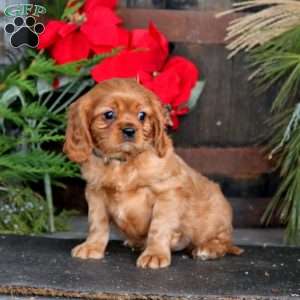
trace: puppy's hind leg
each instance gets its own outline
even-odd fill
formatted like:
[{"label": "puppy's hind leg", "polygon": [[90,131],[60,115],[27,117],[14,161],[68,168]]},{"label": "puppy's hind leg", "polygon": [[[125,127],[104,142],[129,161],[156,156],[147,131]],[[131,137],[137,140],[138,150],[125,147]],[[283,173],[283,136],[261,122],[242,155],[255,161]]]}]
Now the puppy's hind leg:
[{"label": "puppy's hind leg", "polygon": [[204,260],[216,259],[224,256],[227,254],[239,255],[243,253],[245,251],[244,250],[240,248],[233,245],[231,240],[232,239],[225,236],[227,235],[221,234],[216,237],[209,240],[201,243],[198,245],[196,245],[192,251],[192,256],[195,258],[199,258],[203,260]]}]

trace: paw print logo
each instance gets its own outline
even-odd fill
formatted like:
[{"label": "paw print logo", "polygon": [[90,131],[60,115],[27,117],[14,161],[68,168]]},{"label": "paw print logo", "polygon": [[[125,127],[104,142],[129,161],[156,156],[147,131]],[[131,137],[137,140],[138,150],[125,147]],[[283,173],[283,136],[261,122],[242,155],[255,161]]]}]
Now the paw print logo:
[{"label": "paw print logo", "polygon": [[44,30],[44,25],[41,23],[36,23],[34,16],[29,16],[25,19],[19,16],[15,18],[13,23],[10,23],[5,26],[5,30],[8,34],[12,34],[10,40],[11,45],[16,48],[21,47],[19,46],[25,45],[34,48],[38,46],[39,40],[39,36]]}]

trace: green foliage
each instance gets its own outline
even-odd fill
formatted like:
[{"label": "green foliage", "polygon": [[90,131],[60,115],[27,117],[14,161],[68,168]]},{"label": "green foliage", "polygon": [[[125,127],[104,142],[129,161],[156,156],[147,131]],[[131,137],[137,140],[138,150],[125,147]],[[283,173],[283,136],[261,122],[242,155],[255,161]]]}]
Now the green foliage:
[{"label": "green foliage", "polygon": [[299,162],[300,156],[300,105],[298,101],[300,86],[300,24],[299,26],[285,33],[265,44],[258,47],[250,53],[251,63],[251,67],[256,69],[251,77],[255,79],[260,91],[265,91],[276,85],[278,91],[272,105],[272,109],[273,115],[269,123],[270,133],[268,138],[270,157],[275,157],[277,162],[277,167],[281,180],[279,187],[273,199],[264,214],[262,220],[267,224],[271,222],[273,216],[277,216],[286,227],[286,241],[290,244],[300,244],[300,166]]},{"label": "green foliage", "polygon": [[60,19],[64,11],[66,4],[69,1],[67,0],[53,0],[49,1],[45,0],[40,0],[39,3],[39,4],[44,6],[46,8],[47,12],[47,17],[50,19]]},{"label": "green foliage", "polygon": [[[28,92],[32,95],[35,95],[37,93],[36,89],[35,80],[32,80],[32,78],[39,78],[44,80],[51,84],[55,78],[59,75],[78,76],[79,63],[73,63],[62,65],[56,65],[54,61],[45,57],[44,55],[40,54],[37,55],[36,52],[28,51],[27,57],[23,57],[22,63],[20,62],[15,64],[15,69],[17,70],[11,71],[8,75],[5,70],[0,73],[0,78],[1,80],[0,91],[7,90],[13,86],[18,87],[21,92]],[[28,65],[24,69],[24,64]]]},{"label": "green foliage", "polygon": [[277,168],[282,179],[276,194],[264,214],[262,220],[266,223],[270,223],[273,216],[278,216],[282,223],[287,225],[286,230],[286,242],[292,245],[298,244],[300,240],[300,202],[299,198],[300,192],[300,117],[300,104],[297,103],[294,109],[285,110],[281,113],[277,113],[271,121],[270,127],[271,129],[269,141],[269,145],[271,153],[270,156],[277,155]]},{"label": "green foliage", "polygon": [[[34,234],[49,231],[65,229],[68,215],[66,212],[54,215],[51,187],[54,183],[62,187],[61,178],[79,176],[79,167],[72,163],[59,151],[50,149],[61,149],[66,123],[65,112],[68,106],[90,87],[95,83],[89,76],[90,68],[104,58],[116,52],[100,55],[70,64],[56,65],[53,60],[40,53],[29,51],[19,60],[14,58],[12,64],[0,71],[0,232],[26,234],[30,233]],[[30,183],[43,180],[45,189],[44,193],[38,193],[32,189]],[[59,88],[55,89],[52,85],[55,79],[59,79]]]},{"label": "green foliage", "polygon": [[272,105],[273,116],[270,123],[269,147],[270,151],[270,156],[275,156],[277,161],[277,168],[281,178],[281,182],[277,191],[273,199],[269,205],[262,219],[267,224],[271,222],[273,216],[278,216],[282,223],[286,225],[286,241],[291,244],[300,244],[300,167],[299,163],[300,153],[300,105],[298,101],[300,85],[300,26],[253,50],[251,57],[253,62],[251,66],[257,69],[254,74],[255,80],[261,91],[267,90],[273,86],[277,86],[278,91]]},{"label": "green foliage", "polygon": [[252,63],[250,66],[256,70],[252,75],[255,79],[261,91],[265,91],[274,85],[278,85],[278,92],[273,102],[272,110],[279,110],[284,109],[288,106],[293,104],[299,90],[300,70],[300,26],[274,39],[264,45],[259,47],[252,51],[251,55]]},{"label": "green foliage", "polygon": [[77,175],[78,169],[71,163],[60,153],[50,152],[42,149],[44,144],[51,142],[59,142],[63,141],[64,137],[65,116],[64,111],[57,113],[53,112],[54,108],[60,108],[65,103],[58,103],[49,109],[43,101],[37,101],[22,105],[12,105],[8,107],[4,104],[0,103],[0,112],[2,135],[0,135],[0,168],[0,178],[1,182],[8,182],[13,180],[24,181],[30,181],[42,179],[47,172],[52,178],[61,177],[72,177]]},{"label": "green foliage", "polygon": [[70,162],[60,153],[48,152],[44,150],[33,150],[26,153],[18,152],[0,156],[0,180],[3,182],[11,181],[14,179],[18,178],[18,181],[35,181],[43,178],[44,174],[49,174],[52,178],[61,177],[73,177],[78,175],[78,168]]},{"label": "green foliage", "polygon": [[68,3],[65,8],[61,17],[61,19],[67,19],[71,17],[78,12],[79,9],[83,6],[84,2],[84,0],[69,0]]},{"label": "green foliage", "polygon": [[[45,232],[49,232],[48,213],[48,209],[46,201],[37,193],[28,187],[18,188],[13,187],[7,188],[3,187],[0,191],[0,232],[7,234],[11,233],[18,234],[37,234]],[[56,216],[55,223],[57,230],[67,230],[68,228],[66,221],[68,214],[67,212],[63,211]]]},{"label": "green foliage", "polygon": [[[69,161],[60,151],[63,140],[66,123],[65,113],[68,106],[95,83],[90,77],[90,69],[104,58],[115,55],[120,49],[115,49],[109,53],[98,55],[78,61],[59,65],[42,51],[36,52],[28,49],[24,56],[7,53],[11,63],[0,71],[0,232],[25,234],[36,233],[66,229],[66,219],[69,213],[63,212],[55,215],[52,197],[52,185],[63,186],[61,179],[67,177],[74,177],[79,175],[79,167]],[[84,4],[84,0],[59,0],[47,1],[41,0],[37,3],[46,7],[48,18],[61,19],[67,21],[73,21],[80,16],[76,13]],[[31,188],[32,182],[42,181],[44,185],[44,191],[39,193]]]},{"label": "green foliage", "polygon": [[230,52],[230,58],[242,50],[250,53],[250,66],[255,70],[250,77],[255,79],[259,91],[265,91],[271,88],[276,92],[271,109],[272,117],[269,123],[269,134],[267,138],[270,157],[274,157],[277,163],[277,168],[281,181],[278,189],[273,199],[270,203],[262,219],[266,223],[270,223],[273,217],[277,216],[286,227],[286,241],[291,244],[300,244],[300,104],[299,100],[300,84],[300,2],[291,0],[249,0],[234,4],[234,8],[219,15],[243,11],[251,8],[254,12],[245,14],[234,20],[228,27],[228,33],[226,39],[228,41],[227,48]]},{"label": "green foliage", "polygon": [[[29,182],[44,180],[48,177],[55,180],[66,177],[73,177],[78,175],[78,167],[66,159],[62,153],[54,151],[47,150],[48,143],[62,142],[64,138],[65,116],[64,112],[65,104],[63,101],[54,101],[55,93],[49,92],[45,95],[48,102],[44,101],[44,96],[37,97],[38,101],[34,101],[31,96],[27,97],[23,96],[23,100],[19,101],[18,97],[13,97],[13,101],[4,101],[0,102],[0,196],[0,202],[1,206],[0,213],[0,231],[6,233],[32,234],[50,231],[66,229],[67,221],[67,217],[66,213],[61,213],[54,217],[49,200],[52,204],[52,198],[46,200],[39,194],[30,188]],[[48,181],[48,185],[52,183]],[[53,223],[52,227],[49,225]]]},{"label": "green foliage", "polygon": [[40,53],[38,54],[31,50],[27,50],[27,55],[22,57],[22,61],[15,62],[13,70],[10,66],[9,73],[6,69],[0,70],[0,92],[7,91],[12,88],[17,88],[22,93],[29,93],[33,96],[37,94],[37,80],[43,80],[50,84],[51,84],[60,76],[66,76],[76,78],[81,78],[89,75],[90,68],[94,65],[100,62],[104,58],[115,55],[120,50],[116,49],[108,53],[96,55],[90,59],[85,59],[74,62],[59,65],[55,64],[54,60],[45,56],[46,55]]}]

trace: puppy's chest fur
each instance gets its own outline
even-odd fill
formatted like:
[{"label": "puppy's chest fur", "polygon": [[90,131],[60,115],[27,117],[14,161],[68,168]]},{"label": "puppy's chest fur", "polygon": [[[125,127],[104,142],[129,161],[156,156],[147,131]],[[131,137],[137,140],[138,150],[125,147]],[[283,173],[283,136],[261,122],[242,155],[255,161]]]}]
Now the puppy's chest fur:
[{"label": "puppy's chest fur", "polygon": [[[148,157],[145,155],[131,162],[126,162],[112,161],[108,164],[104,164],[102,160],[95,157],[91,157],[90,162],[84,165],[82,168],[83,177],[86,179],[87,183],[99,196],[104,197],[105,206],[108,211],[112,221],[124,232],[126,236],[137,243],[144,239],[147,235],[152,215],[152,212],[157,192],[155,189],[156,185],[161,185],[161,180],[167,180],[167,174],[160,171],[164,166],[159,159],[151,158],[150,162]],[[164,178],[157,178],[158,174],[164,174]]]},{"label": "puppy's chest fur", "polygon": [[151,219],[154,202],[154,198],[152,192],[147,188],[139,188],[134,191],[122,192],[112,192],[111,190],[104,188],[106,194],[106,198],[105,203],[110,215],[113,222],[124,232],[126,236],[132,240],[139,241],[144,239],[147,235]]}]

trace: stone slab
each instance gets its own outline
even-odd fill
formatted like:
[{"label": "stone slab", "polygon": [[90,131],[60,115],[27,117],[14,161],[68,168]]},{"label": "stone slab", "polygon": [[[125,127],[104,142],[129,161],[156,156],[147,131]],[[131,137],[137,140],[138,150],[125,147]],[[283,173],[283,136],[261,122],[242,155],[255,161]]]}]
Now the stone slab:
[{"label": "stone slab", "polygon": [[193,260],[183,253],[178,253],[173,256],[172,266],[166,269],[158,270],[144,270],[136,268],[135,264],[138,254],[123,246],[121,242],[111,241],[106,256],[102,261],[82,260],[71,258],[70,253],[71,248],[77,244],[80,240],[55,239],[32,237],[8,236],[0,236],[0,294],[4,294],[20,296],[51,297],[58,297],[86,299],[228,299],[236,298],[241,299],[275,299],[300,298],[300,248],[282,247],[264,247],[246,246],[244,255],[237,257],[232,255],[216,261],[207,261]]}]

